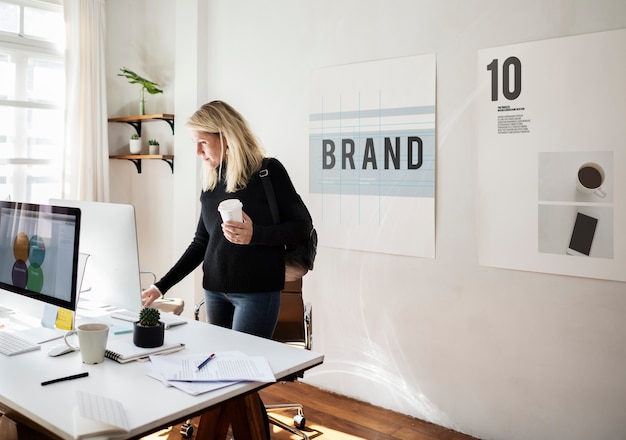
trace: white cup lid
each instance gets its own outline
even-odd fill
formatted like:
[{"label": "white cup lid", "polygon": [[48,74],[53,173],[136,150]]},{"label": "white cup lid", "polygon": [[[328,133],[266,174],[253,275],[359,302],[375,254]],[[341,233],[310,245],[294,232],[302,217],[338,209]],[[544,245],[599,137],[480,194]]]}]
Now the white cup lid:
[{"label": "white cup lid", "polygon": [[242,204],[240,200],[236,199],[226,199],[221,202],[218,206],[218,210],[222,210],[226,211],[242,207]]}]

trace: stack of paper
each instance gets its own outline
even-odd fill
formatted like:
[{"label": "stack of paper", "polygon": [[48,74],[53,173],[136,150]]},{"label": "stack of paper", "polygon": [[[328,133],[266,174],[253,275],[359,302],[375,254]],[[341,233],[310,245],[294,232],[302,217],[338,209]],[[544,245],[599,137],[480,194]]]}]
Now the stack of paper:
[{"label": "stack of paper", "polygon": [[175,387],[193,395],[199,394],[227,386],[242,381],[269,382],[277,381],[266,358],[258,356],[254,357],[248,356],[239,351],[215,353],[213,358],[199,370],[198,366],[211,356],[211,353],[174,356],[150,356],[152,373],[151,377],[158,379],[170,386]]}]

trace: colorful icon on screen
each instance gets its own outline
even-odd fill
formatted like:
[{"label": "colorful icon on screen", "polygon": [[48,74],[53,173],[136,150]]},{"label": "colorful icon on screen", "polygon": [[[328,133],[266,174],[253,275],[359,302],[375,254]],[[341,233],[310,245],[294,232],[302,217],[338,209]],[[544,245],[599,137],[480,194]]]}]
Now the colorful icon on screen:
[{"label": "colorful icon on screen", "polygon": [[12,271],[12,281],[14,286],[27,289],[34,292],[41,292],[44,284],[44,274],[41,267],[45,259],[46,247],[45,242],[41,237],[34,235],[29,239],[28,235],[23,232],[19,232],[15,237],[13,249],[16,261],[13,266]]},{"label": "colorful icon on screen", "polygon": [[45,258],[45,243],[42,238],[36,235],[33,235],[30,240],[29,253],[29,258],[31,265],[36,265],[39,267],[42,265]]},{"label": "colorful icon on screen", "polygon": [[33,263],[28,267],[28,275],[26,287],[29,290],[35,292],[41,292],[43,287],[44,277],[43,272],[40,266]]},{"label": "colorful icon on screen", "polygon": [[13,252],[14,250],[14,256],[16,260],[20,260],[24,262],[28,261],[29,255],[29,240],[27,234],[21,232],[17,234],[17,235],[14,241]]},{"label": "colorful icon on screen", "polygon": [[14,286],[22,288],[26,287],[28,279],[28,268],[25,262],[21,260],[17,260],[14,264],[12,270],[12,281]]}]

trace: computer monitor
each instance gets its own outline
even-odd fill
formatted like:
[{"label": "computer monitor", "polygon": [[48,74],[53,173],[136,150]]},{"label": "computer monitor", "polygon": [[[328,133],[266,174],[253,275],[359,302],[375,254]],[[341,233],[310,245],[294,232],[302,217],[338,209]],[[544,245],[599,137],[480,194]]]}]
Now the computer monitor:
[{"label": "computer monitor", "polygon": [[111,203],[57,199],[50,199],[49,204],[79,208],[82,216],[80,236],[80,252],[89,255],[85,268],[80,296],[79,307],[84,304],[116,307],[138,312],[141,308],[141,288],[135,211],[133,205]]},{"label": "computer monitor", "polygon": [[5,201],[0,201],[0,289],[50,304],[74,311],[76,309],[78,285],[79,242],[81,219],[81,210],[76,208]]}]

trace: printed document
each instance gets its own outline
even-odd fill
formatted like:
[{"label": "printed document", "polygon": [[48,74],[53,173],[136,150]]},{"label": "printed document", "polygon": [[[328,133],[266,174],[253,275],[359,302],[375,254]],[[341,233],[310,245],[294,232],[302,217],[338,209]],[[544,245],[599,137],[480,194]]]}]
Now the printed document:
[{"label": "printed document", "polygon": [[216,382],[237,382],[242,381],[275,382],[275,377],[267,360],[260,356],[248,356],[240,352],[217,352],[212,360],[198,370],[198,366],[209,357],[211,353],[201,354],[170,356],[166,358],[151,357],[153,371],[158,372],[167,381]]}]

